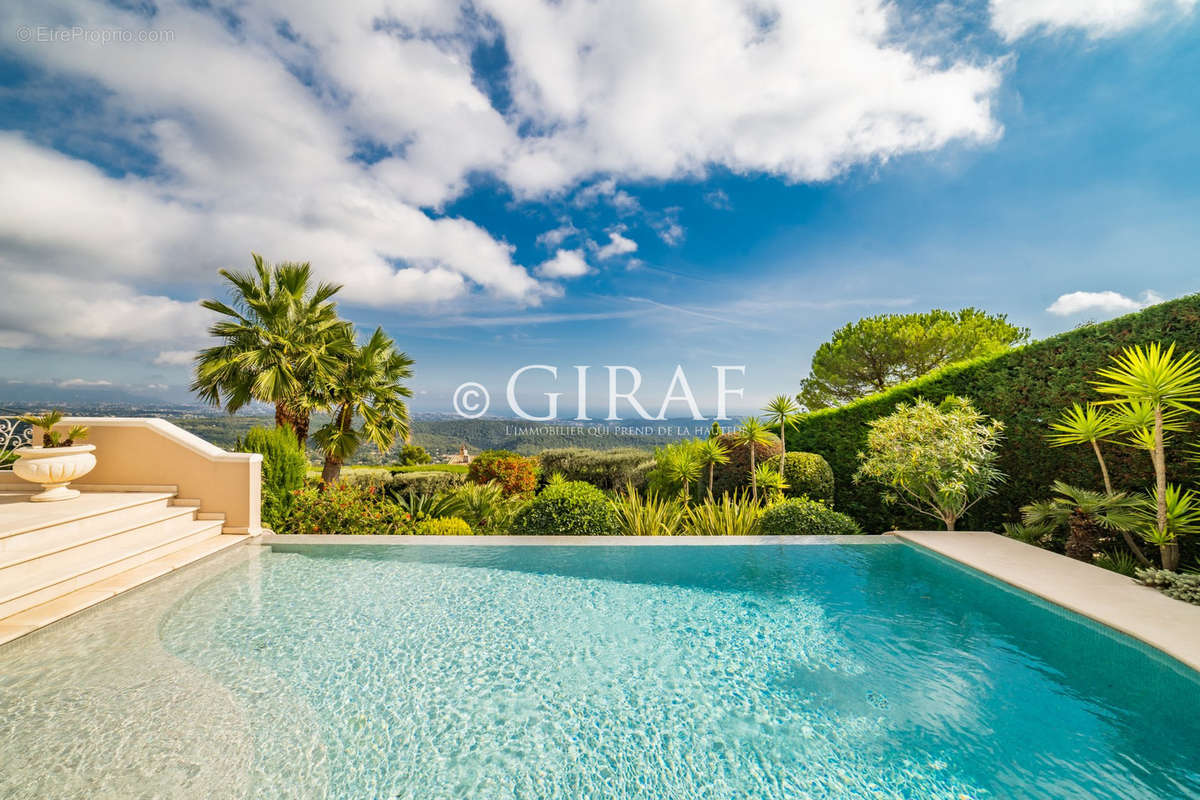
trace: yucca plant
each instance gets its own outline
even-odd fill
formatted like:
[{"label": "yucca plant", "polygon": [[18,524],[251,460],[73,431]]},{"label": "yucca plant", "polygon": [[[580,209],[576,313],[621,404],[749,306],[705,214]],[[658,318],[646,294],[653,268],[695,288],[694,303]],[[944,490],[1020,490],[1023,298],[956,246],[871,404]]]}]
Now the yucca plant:
[{"label": "yucca plant", "polygon": [[[1190,489],[1185,489],[1175,484],[1168,483],[1163,494],[1159,495],[1156,491],[1144,500],[1140,509],[1142,513],[1141,533],[1148,542],[1161,548],[1172,547],[1177,548],[1179,536],[1200,533],[1200,494]],[[1166,508],[1166,526],[1159,527],[1157,513],[1160,508]]]},{"label": "yucca plant", "polygon": [[506,496],[501,485],[490,482],[485,484],[470,483],[455,491],[451,497],[454,514],[463,519],[477,532],[492,534],[502,533],[508,530],[513,519],[524,502],[519,498]]},{"label": "yucca plant", "polygon": [[1155,504],[1154,531],[1149,535],[1143,537],[1159,546],[1163,569],[1175,569],[1179,560],[1179,544],[1169,529],[1167,480],[1165,453],[1165,436],[1173,415],[1197,413],[1194,404],[1200,403],[1200,358],[1190,351],[1176,356],[1174,343],[1164,349],[1158,342],[1144,347],[1128,347],[1113,358],[1114,366],[1097,371],[1102,380],[1094,383],[1098,392],[1115,397],[1103,403],[1136,409],[1140,403],[1148,406],[1150,425],[1139,430],[1147,431],[1135,440],[1149,449],[1155,473],[1155,486],[1152,494]]},{"label": "yucca plant", "polygon": [[764,499],[771,502],[781,497],[788,485],[780,471],[767,464],[760,464],[755,468],[754,477],[754,482],[763,492]]},{"label": "yucca plant", "polygon": [[795,400],[787,395],[779,394],[763,408],[764,415],[768,422],[779,427],[779,435],[782,447],[779,472],[784,473],[787,453],[786,446],[786,427],[795,426],[800,413],[800,409]]},{"label": "yucca plant", "polygon": [[1072,486],[1057,480],[1052,487],[1056,496],[1050,499],[1032,503],[1021,508],[1022,522],[1026,527],[1066,526],[1069,532],[1064,553],[1070,557],[1090,563],[1099,549],[1104,531],[1118,531],[1135,529],[1139,524],[1139,510],[1144,507],[1144,500],[1121,493],[1107,494]]},{"label": "yucca plant", "polygon": [[[1062,414],[1057,422],[1051,424],[1052,433],[1047,436],[1050,446],[1055,447],[1085,444],[1090,445],[1098,461],[1106,494],[1113,495],[1114,491],[1107,465],[1100,447],[1101,443],[1120,433],[1133,436],[1148,411],[1151,421],[1154,416],[1147,403],[1115,405],[1111,410],[1103,408],[1094,403],[1088,403],[1085,407],[1077,403]],[[1122,529],[1121,534],[1134,558],[1143,565],[1147,566],[1151,563],[1136,542],[1130,530]]]},{"label": "yucca plant", "polygon": [[687,534],[697,536],[754,535],[758,534],[761,511],[757,501],[746,499],[744,495],[728,494],[717,500],[711,499],[703,503],[697,504],[688,509],[684,523]]},{"label": "yucca plant", "polygon": [[[729,459],[728,448],[717,438],[711,438],[702,441],[698,441],[695,447],[695,453],[702,467],[707,469],[708,493],[710,497],[712,496],[715,466],[727,463]],[[719,423],[713,423],[719,427]]]},{"label": "yucca plant", "polygon": [[625,492],[616,496],[612,501],[621,535],[632,536],[666,536],[678,534],[682,527],[682,521],[686,512],[683,504],[671,498],[663,497],[652,491],[642,494],[633,485],[627,485]]},{"label": "yucca plant", "polygon": [[670,481],[681,485],[680,494],[685,503],[691,498],[690,487],[693,482],[699,479],[702,469],[702,463],[694,442],[690,441],[686,441],[668,446],[658,453],[663,474]]},{"label": "yucca plant", "polygon": [[20,416],[21,421],[43,431],[42,438],[42,448],[72,447],[76,442],[87,438],[89,428],[79,425],[75,425],[70,428],[65,438],[60,432],[52,430],[55,425],[59,424],[64,417],[63,411],[54,410],[39,416],[31,415]]},{"label": "yucca plant", "polygon": [[411,490],[396,497],[396,503],[400,512],[407,515],[412,524],[424,519],[447,517],[456,515],[459,510],[459,503],[453,495],[439,493],[433,494],[421,494]]},{"label": "yucca plant", "polygon": [[752,498],[757,504],[758,496],[755,472],[756,464],[756,449],[759,444],[765,445],[771,442],[771,434],[757,417],[751,416],[744,419],[741,425],[733,434],[734,441],[738,444],[748,448],[750,465],[749,469],[751,480],[751,492]]}]

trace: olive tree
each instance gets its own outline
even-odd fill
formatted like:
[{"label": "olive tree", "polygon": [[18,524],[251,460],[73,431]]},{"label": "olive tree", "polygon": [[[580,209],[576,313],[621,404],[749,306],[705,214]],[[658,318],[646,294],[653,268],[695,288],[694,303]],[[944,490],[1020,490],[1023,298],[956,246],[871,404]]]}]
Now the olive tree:
[{"label": "olive tree", "polygon": [[899,503],[942,522],[948,530],[954,530],[957,520],[980,499],[990,495],[1005,478],[995,464],[1003,427],[1002,422],[991,420],[973,408],[968,399],[951,395],[936,405],[921,398],[911,404],[899,404],[891,415],[871,421],[867,439],[867,452],[859,454],[860,466],[854,477],[855,482],[870,480],[886,486],[885,502]]}]

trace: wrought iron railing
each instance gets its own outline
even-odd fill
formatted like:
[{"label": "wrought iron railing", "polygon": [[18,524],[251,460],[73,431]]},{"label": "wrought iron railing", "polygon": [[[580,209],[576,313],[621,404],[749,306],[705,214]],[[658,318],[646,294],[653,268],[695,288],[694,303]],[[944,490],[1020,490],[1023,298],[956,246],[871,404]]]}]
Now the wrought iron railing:
[{"label": "wrought iron railing", "polygon": [[17,459],[12,451],[17,448],[32,445],[33,437],[33,428],[16,416],[0,416],[0,470],[12,470],[12,463]]}]

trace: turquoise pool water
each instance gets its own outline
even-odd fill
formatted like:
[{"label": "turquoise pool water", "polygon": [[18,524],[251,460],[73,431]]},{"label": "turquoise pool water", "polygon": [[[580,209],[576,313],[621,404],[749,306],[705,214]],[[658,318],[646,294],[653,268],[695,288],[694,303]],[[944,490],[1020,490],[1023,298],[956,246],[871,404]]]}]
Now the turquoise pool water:
[{"label": "turquoise pool water", "polygon": [[[66,644],[57,661],[40,646],[0,652],[1,795],[55,797],[54,786],[103,786],[81,779],[80,770],[142,772],[146,796],[194,796],[197,785],[213,790],[206,796],[528,800],[536,798],[977,799],[984,798],[1200,798],[1200,683],[1197,676],[1137,645],[903,544],[773,546],[524,546],[289,547],[237,562],[158,600],[152,643],[128,645],[119,653]],[[102,725],[88,719],[78,688],[46,686],[57,676],[134,703],[133,720],[156,731],[142,763],[130,740],[79,735]],[[100,617],[77,630],[47,631],[73,640],[117,623]],[[34,768],[69,754],[55,780],[36,782]]]}]

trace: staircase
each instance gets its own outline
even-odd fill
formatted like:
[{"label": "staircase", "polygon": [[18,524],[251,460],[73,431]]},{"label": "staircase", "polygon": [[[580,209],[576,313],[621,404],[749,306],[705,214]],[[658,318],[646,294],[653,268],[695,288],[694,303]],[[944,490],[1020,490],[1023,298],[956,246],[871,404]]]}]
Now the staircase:
[{"label": "staircase", "polygon": [[84,492],[77,498],[56,503],[31,503],[29,491],[0,490],[0,644],[4,643],[197,560],[252,537],[223,533],[224,515],[198,512],[199,501],[177,498],[175,486],[75,486]]}]

